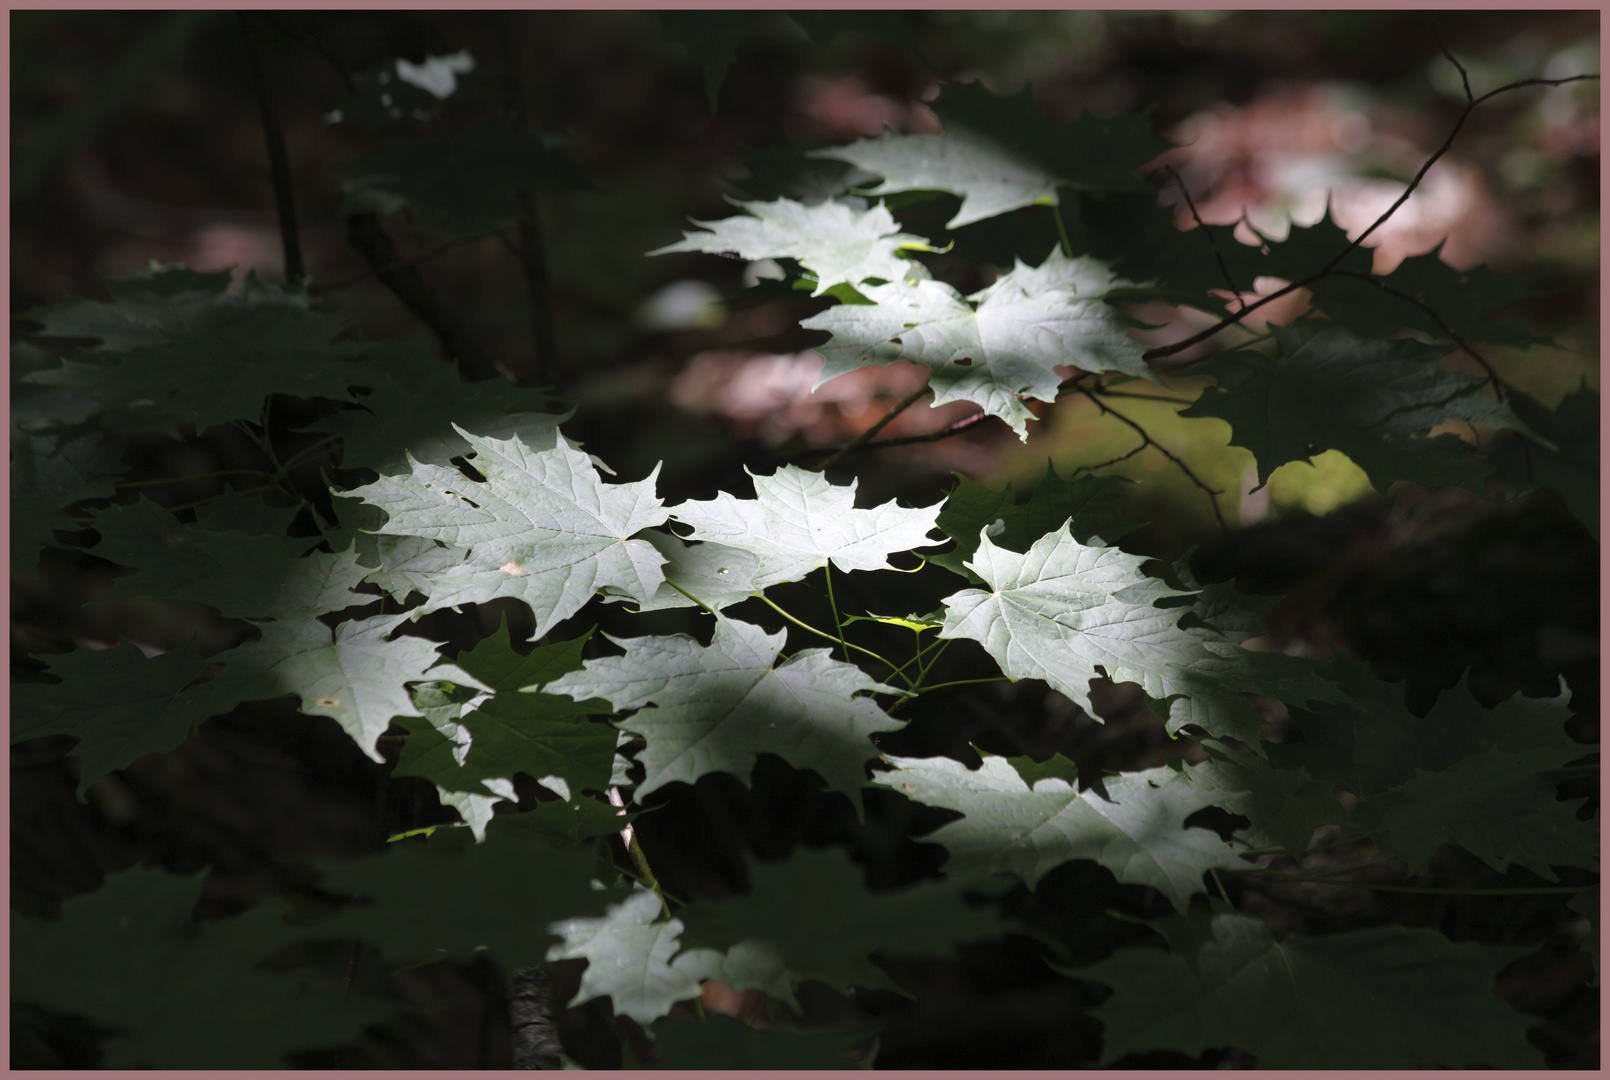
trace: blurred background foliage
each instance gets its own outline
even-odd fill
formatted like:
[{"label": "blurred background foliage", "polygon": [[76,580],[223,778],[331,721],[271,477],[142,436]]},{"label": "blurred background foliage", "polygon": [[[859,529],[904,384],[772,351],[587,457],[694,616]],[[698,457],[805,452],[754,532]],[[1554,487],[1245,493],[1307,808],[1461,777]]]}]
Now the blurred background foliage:
[{"label": "blurred background foliage", "polygon": [[[343,166],[382,147],[372,128],[331,118],[350,103],[351,80],[394,60],[468,53],[476,66],[440,113],[410,129],[433,137],[498,117],[512,92],[536,130],[558,134],[594,190],[557,190],[540,198],[560,347],[550,383],[579,410],[566,430],[632,480],[664,460],[660,491],[668,503],[742,488],[742,467],[765,472],[795,453],[845,443],[918,384],[923,371],[902,364],[853,373],[809,393],[819,361],[798,321],[825,306],[709,255],[644,258],[764,179],[766,163],[883,131],[936,131],[927,106],[942,81],[977,81],[1002,94],[1028,88],[1053,120],[1138,111],[1177,147],[1167,155],[1205,222],[1246,222],[1273,239],[1331,213],[1354,234],[1383,210],[1445,136],[1465,98],[1437,37],[1466,65],[1476,93],[1510,80],[1599,70],[1597,11],[1444,11],[1429,17],[1400,11],[1266,12],[937,11],[707,13],[274,11],[261,20],[260,48],[286,134],[312,292],[369,338],[411,338],[421,328],[345,242]],[[1176,417],[1177,405],[1129,400],[1129,412],[1215,489],[1234,532],[1222,537],[1202,493],[1157,453],[1141,453],[1108,469],[1134,479],[1127,550],[1170,560],[1195,547],[1200,568],[1292,597],[1270,617],[1272,646],[1315,652],[1367,642],[1378,669],[1432,696],[1471,668],[1489,697],[1570,681],[1580,739],[1597,741],[1597,546],[1545,497],[1497,510],[1455,493],[1371,492],[1360,470],[1336,453],[1282,467],[1259,492],[1249,453],[1227,446],[1227,425]],[[105,299],[103,281],[161,262],[277,277],[282,259],[256,98],[236,17],[221,12],[12,11],[12,371],[29,362],[27,310],[74,295]],[[308,856],[371,850],[375,832],[431,819],[428,790],[391,783],[327,723],[261,707],[204,726],[185,747],[99,781],[80,807],[62,745],[13,747],[13,903],[33,913],[94,886],[105,871],[153,858],[173,870],[221,867],[206,896],[220,913],[305,880]],[[1375,238],[1377,271],[1437,247],[1450,264],[1529,275],[1538,295],[1512,306],[1553,344],[1488,353],[1507,380],[1552,406],[1582,382],[1599,389],[1599,84],[1592,82],[1509,94],[1478,110],[1420,190]],[[871,998],[807,1001],[819,1016],[888,1015],[880,1063],[895,1067],[1055,1067],[1094,1056],[1090,1004],[1020,939],[943,969],[901,970],[934,990],[917,1005]],[[763,763],[753,790],[714,776],[641,827],[657,868],[685,893],[729,889],[744,849],[767,855],[844,838],[845,815],[788,770]],[[1066,753],[1084,768],[1145,768],[1176,752],[1143,706],[1115,686],[1097,695],[1105,726],[1042,687],[1021,685],[953,695],[897,753]],[[855,460],[864,499],[931,503],[962,475],[1024,494],[1051,463],[1062,474],[1130,451],[1134,434],[1075,396],[1045,408],[1026,445],[997,424]],[[193,606],[101,598],[113,575],[104,562],[59,551],[12,583],[13,677],[33,678],[37,654],[113,644],[120,633],[164,649],[216,628]],[[416,222],[393,231],[408,258],[514,382],[535,381],[529,300],[518,260],[498,233],[466,240]],[[1489,941],[1556,940],[1550,907],[1441,901],[1294,884],[1268,886],[1248,908],[1287,926],[1346,927],[1391,919]],[[405,985],[426,1019],[376,1035],[359,1060],[373,1067],[496,1066],[496,978],[472,967],[422,972]],[[251,450],[226,428],[180,440],[136,439],[128,455],[146,495],[172,507],[211,497]],[[1134,939],[1107,908],[1147,914],[1154,903],[1074,865],[1019,902],[1062,942]],[[1597,1002],[1564,961],[1510,990],[1519,1006],[1549,1018],[1542,1038],[1555,1064],[1597,1067]],[[920,826],[881,806],[853,842],[884,885],[932,871],[933,850],[901,838]],[[1148,342],[1176,341],[1214,318],[1154,302],[1136,308]],[[44,1064],[89,1064],[88,1039],[60,1025],[33,1051]],[[913,408],[886,430],[891,437],[934,431],[967,412]],[[936,276],[977,289],[996,268],[924,255]],[[934,229],[950,212],[944,200],[896,205],[915,230]],[[1446,881],[1480,881],[1486,870],[1451,857],[1438,868]],[[1236,1062],[1159,1053],[1135,1064],[1172,1067]],[[493,629],[504,611],[486,610],[467,640]],[[1206,383],[1198,377],[1170,388],[1184,402]],[[1288,303],[1261,312],[1277,322],[1302,312]]]}]

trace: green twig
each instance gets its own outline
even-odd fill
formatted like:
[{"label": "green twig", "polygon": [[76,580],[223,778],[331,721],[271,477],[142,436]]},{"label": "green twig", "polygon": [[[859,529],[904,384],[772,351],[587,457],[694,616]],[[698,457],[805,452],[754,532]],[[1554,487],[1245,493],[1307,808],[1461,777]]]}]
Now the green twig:
[{"label": "green twig", "polygon": [[1057,202],[1052,202],[1050,206],[1059,235],[1062,254],[1066,258],[1072,258],[1072,246]]},{"label": "green twig", "polygon": [[896,670],[895,665],[874,651],[855,644],[839,639],[804,622],[783,609],[761,593],[756,592],[751,597],[760,600],[786,619],[805,630],[831,642],[844,644],[847,649],[854,649],[867,655]]},{"label": "green twig", "polygon": [[844,659],[846,663],[850,662],[849,647],[844,637],[844,625],[835,601],[831,577],[831,562],[823,564],[827,593],[839,643],[843,651]]},{"label": "green twig", "polygon": [[913,404],[929,390],[926,381],[900,402],[879,420],[857,436],[831,456],[818,467],[820,471],[825,471],[836,464],[847,455],[867,443],[880,431],[897,416]]}]

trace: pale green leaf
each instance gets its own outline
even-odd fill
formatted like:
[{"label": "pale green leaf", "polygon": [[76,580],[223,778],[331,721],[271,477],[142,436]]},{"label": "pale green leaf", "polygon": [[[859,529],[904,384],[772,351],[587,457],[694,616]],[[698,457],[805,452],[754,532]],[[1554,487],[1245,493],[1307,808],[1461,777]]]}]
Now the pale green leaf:
[{"label": "pale green leaf", "polygon": [[903,248],[928,249],[926,239],[900,232],[890,212],[881,204],[862,210],[831,201],[809,206],[785,198],[769,202],[733,202],[747,213],[711,222],[693,222],[708,231],[687,233],[682,240],[648,253],[654,255],[682,252],[734,253],[748,260],[792,258],[817,277],[815,295],[821,295],[836,284],[856,286],[868,279],[901,282],[911,271],[913,266],[897,254]]},{"label": "pale green leaf", "polygon": [[674,780],[691,784],[706,773],[722,771],[747,781],[759,754],[773,753],[795,767],[814,771],[853,802],[863,783],[866,762],[877,755],[869,736],[904,726],[858,692],[893,691],[877,683],[855,666],[832,660],[827,649],[804,650],[774,668],[786,633],[769,634],[750,624],[719,616],[709,647],[683,635],[614,640],[626,651],[624,656],[586,660],[584,671],[566,675],[546,686],[548,692],[580,698],[605,698],[618,710],[639,709],[617,726],[645,737],[647,745],[637,758],[646,769],[637,799]]},{"label": "pale green leaf", "polygon": [[664,557],[647,541],[630,539],[638,531],[663,524],[668,516],[654,492],[655,473],[642,482],[604,485],[592,461],[565,441],[549,450],[534,450],[516,439],[484,438],[455,427],[476,452],[471,463],[486,481],[477,483],[455,469],[414,461],[411,475],[388,477],[346,493],[387,511],[389,519],[379,532],[418,537],[468,549],[463,562],[413,580],[428,587],[425,611],[508,596],[522,600],[536,612],[538,637],[580,608],[600,590],[647,604],[662,583]]},{"label": "pale green leaf", "polygon": [[977,771],[947,757],[915,758],[887,756],[895,771],[878,773],[872,781],[922,803],[962,812],[966,817],[942,826],[923,840],[942,845],[951,853],[943,868],[951,879],[970,880],[998,873],[1013,873],[1032,887],[1052,869],[1074,859],[1092,859],[1109,869],[1120,883],[1146,885],[1160,890],[1183,912],[1193,893],[1204,892],[1203,874],[1213,868],[1244,869],[1233,848],[1211,831],[1182,825],[1187,816],[1218,801],[1215,795],[1184,783],[1167,767],[1104,778],[1105,798],[1093,789],[1081,792],[1066,777],[1042,768],[1032,787],[1011,760],[987,755]]},{"label": "pale green leaf", "polygon": [[892,501],[867,510],[854,507],[856,482],[834,486],[820,473],[785,465],[770,477],[750,473],[756,492],[755,499],[739,499],[723,491],[714,500],[684,502],[670,511],[672,517],[694,527],[692,538],[750,552],[759,562],[750,579],[751,593],[782,582],[796,581],[829,562],[841,571],[892,569],[888,555],[934,544],[926,535],[934,528],[941,507],[907,509]]},{"label": "pale green leaf", "polygon": [[1253,692],[1296,702],[1329,696],[1334,689],[1313,675],[1310,663],[1278,653],[1255,653],[1240,647],[1245,635],[1224,635],[1203,622],[1181,627],[1181,612],[1156,603],[1192,594],[1140,573],[1144,559],[1114,548],[1082,545],[1064,527],[1039,539],[1023,555],[996,546],[985,532],[969,567],[992,591],[965,590],[947,598],[944,637],[979,640],[1009,678],[1040,678],[1091,712],[1088,684],[1095,677],[1137,683],[1153,701],[1167,704],[1162,711],[1171,731],[1187,723],[1202,724],[1211,733],[1256,741],[1262,718],[1239,695]]},{"label": "pale green leaf", "polygon": [[642,888],[618,904],[612,905],[603,917],[561,920],[549,928],[564,940],[549,951],[548,960],[583,959],[588,961],[578,992],[568,1004],[571,1008],[607,995],[615,1012],[646,1026],[668,1013],[675,1002],[699,997],[702,980],[713,977],[721,958],[714,950],[698,949],[678,953],[682,922],[676,918],[665,919],[660,897],[652,891]]},{"label": "pale green leaf", "polygon": [[1117,371],[1156,381],[1142,357],[1144,348],[1127,335],[1134,322],[1104,298],[1121,284],[1102,264],[1087,258],[1069,259],[1055,251],[1036,268],[1020,263],[990,286],[966,298],[944,282],[928,280],[860,287],[874,305],[839,305],[801,322],[803,328],[829,331],[831,340],[816,347],[826,360],[817,384],[869,364],[909,361],[929,366],[934,407],[954,401],[967,401],[1006,421],[1024,439],[1027,420],[1034,418],[1023,400],[1055,401],[1063,378],[1056,370]]}]

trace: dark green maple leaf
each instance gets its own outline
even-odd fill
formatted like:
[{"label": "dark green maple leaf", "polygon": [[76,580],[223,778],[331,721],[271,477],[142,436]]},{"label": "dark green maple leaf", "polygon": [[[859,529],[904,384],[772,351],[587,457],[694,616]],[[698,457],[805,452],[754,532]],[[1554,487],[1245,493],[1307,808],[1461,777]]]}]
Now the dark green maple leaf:
[{"label": "dark green maple leaf", "polygon": [[575,612],[600,590],[647,604],[663,582],[663,556],[649,543],[632,537],[639,531],[664,524],[668,515],[654,491],[656,472],[642,482],[604,485],[592,460],[562,439],[552,449],[536,450],[516,439],[486,438],[455,428],[476,451],[472,463],[485,481],[473,481],[456,469],[413,461],[411,475],[389,476],[345,493],[387,511],[390,519],[378,530],[393,535],[418,537],[462,548],[463,562],[411,579],[427,593],[426,611],[509,595],[526,603],[536,612],[538,637]]},{"label": "dark green maple leaf", "polygon": [[1109,869],[1121,883],[1150,885],[1167,895],[1179,910],[1185,910],[1192,893],[1203,892],[1203,874],[1214,868],[1244,869],[1234,849],[1209,830],[1183,826],[1185,817],[1219,800],[1215,795],[1184,783],[1167,767],[1104,778],[1105,798],[1093,789],[1081,793],[1070,781],[1067,768],[987,756],[977,771],[949,758],[888,758],[895,771],[877,773],[872,783],[902,792],[915,801],[966,814],[923,838],[951,852],[943,868],[951,879],[970,880],[999,873],[1015,874],[1032,887],[1054,868],[1074,859],[1093,859]]},{"label": "dark green maple leaf", "polygon": [[1502,873],[1514,862],[1553,882],[1559,879],[1550,866],[1568,865],[1598,870],[1599,848],[1596,823],[1579,821],[1577,811],[1585,799],[1562,801],[1556,797],[1556,786],[1537,775],[1555,764],[1557,757],[1546,749],[1534,749],[1529,755],[1488,747],[1439,772],[1425,772],[1367,800],[1354,813],[1360,824],[1373,824],[1372,837],[1382,847],[1402,855],[1412,872],[1423,869],[1434,850],[1444,843],[1456,843]]},{"label": "dark green maple leaf", "polygon": [[573,789],[607,790],[615,755],[616,731],[610,726],[585,722],[585,715],[592,710],[587,704],[551,694],[510,692],[493,695],[455,722],[469,738],[461,743],[434,726],[404,722],[412,730],[393,775],[419,775],[450,791],[484,792],[483,780],[512,778],[519,771],[540,779],[557,775]]},{"label": "dark green maple leaf", "polygon": [[42,548],[63,546],[54,534],[58,531],[73,531],[83,526],[66,512],[79,503],[111,497],[121,466],[122,444],[94,430],[55,430],[48,433],[13,433],[11,464],[11,555],[13,568],[25,574],[34,574]]},{"label": "dark green maple leaf", "polygon": [[1339,450],[1366,472],[1373,486],[1382,491],[1399,479],[1432,486],[1461,486],[1483,492],[1482,471],[1471,461],[1472,449],[1455,435],[1429,435],[1433,427],[1453,421],[1482,423],[1495,428],[1525,429],[1525,424],[1506,407],[1482,394],[1483,380],[1439,368],[1445,349],[1408,342],[1361,341],[1311,323],[1273,329],[1282,356],[1277,361],[1249,351],[1219,355],[1200,369],[1217,383],[1179,415],[1186,417],[1214,417],[1232,425],[1232,444],[1250,449],[1256,460],[1260,487],[1274,470],[1287,462],[1309,460],[1328,450]]},{"label": "dark green maple leaf", "polygon": [[593,851],[551,847],[536,830],[505,826],[502,817],[493,820],[484,843],[475,843],[460,830],[440,830],[424,844],[395,845],[388,853],[344,865],[323,864],[327,873],[321,887],[330,892],[362,896],[372,904],[352,907],[303,933],[310,938],[360,938],[375,943],[388,961],[470,960],[486,951],[506,969],[541,963],[557,936],[548,925],[567,918],[601,915],[618,893],[591,887],[599,866]]},{"label": "dark green maple leaf", "polygon": [[962,477],[946,499],[937,521],[937,527],[956,542],[953,550],[926,559],[976,581],[963,565],[975,554],[981,532],[987,533],[996,545],[1021,554],[1040,537],[1069,522],[1071,534],[1082,544],[1110,544],[1139,526],[1122,515],[1122,506],[1130,480],[1114,476],[1060,478],[1048,461],[1046,474],[1033,488],[1027,501],[1016,503],[1010,485],[997,491]]},{"label": "dark green maple leaf", "polygon": [[[1449,326],[1467,341],[1524,348],[1542,340],[1518,320],[1501,323],[1494,321],[1494,314],[1512,302],[1534,295],[1536,290],[1524,276],[1494,273],[1482,266],[1460,271],[1441,260],[1441,244],[1432,252],[1404,259],[1389,275],[1360,273],[1334,274],[1312,283],[1313,301],[1331,320],[1363,337],[1379,337],[1400,329],[1411,329],[1439,340],[1449,340]],[[1318,269],[1322,262],[1311,265],[1308,272]]]},{"label": "dark green maple leaf", "polygon": [[592,636],[591,629],[576,638],[539,646],[522,655],[514,649],[505,615],[497,630],[471,648],[438,665],[435,672],[440,678],[473,685],[490,692],[519,691],[540,687],[566,673],[580,669],[582,665],[582,651]]},{"label": "dark green maple leaf", "polygon": [[518,438],[537,449],[553,448],[558,425],[569,415],[551,413],[553,398],[545,391],[518,387],[501,378],[465,383],[454,367],[439,360],[417,339],[407,343],[381,346],[368,356],[377,376],[370,381],[371,392],[362,399],[362,407],[337,411],[307,426],[306,430],[326,432],[342,437],[342,468],[370,468],[386,476],[407,471],[409,454],[418,461],[442,466],[471,452],[470,444],[455,430],[455,425],[487,437]]},{"label": "dark green maple leaf", "polygon": [[381,1020],[396,1007],[350,993],[337,982],[307,972],[254,970],[265,957],[295,940],[299,931],[281,920],[273,907],[263,907],[226,921],[197,923],[190,918],[206,876],[176,877],[144,867],[109,876],[100,891],[64,901],[61,922],[41,922],[13,915],[10,936],[13,999],[87,1017],[113,1031],[107,1046],[107,1067],[119,1069],[270,1069],[286,1067],[285,1052],[336,1046],[353,1041],[365,1025]]},{"label": "dark green maple leaf", "polygon": [[872,1068],[873,1053],[855,1061],[849,1054],[871,1037],[871,1032],[797,1032],[782,1028],[756,1029],[726,1016],[713,1015],[700,1022],[662,1021],[651,1028],[662,1054],[656,1068],[682,1070],[816,1070]]},{"label": "dark green maple leaf", "polygon": [[1304,770],[1319,786],[1340,788],[1359,798],[1357,806],[1337,823],[1376,835],[1377,842],[1419,867],[1441,843],[1458,843],[1501,872],[1513,861],[1553,880],[1551,865],[1597,866],[1595,830],[1575,817],[1580,800],[1561,802],[1543,774],[1584,756],[1591,749],[1570,739],[1565,730],[1567,700],[1514,697],[1484,710],[1463,684],[1443,693],[1425,717],[1415,716],[1404,704],[1402,688],[1375,680],[1362,663],[1347,660],[1329,666],[1344,692],[1358,705],[1321,704],[1292,712],[1304,741],[1269,748],[1270,761],[1281,770]]},{"label": "dark green maple leaf", "polygon": [[637,759],[646,767],[638,798],[674,780],[691,784],[708,772],[728,772],[747,782],[759,753],[773,753],[797,768],[811,769],[852,801],[863,784],[865,763],[877,755],[869,736],[903,727],[867,698],[854,695],[870,691],[896,692],[879,684],[855,666],[830,659],[829,649],[807,649],[774,666],[787,634],[768,635],[758,626],[719,616],[710,646],[703,646],[687,635],[616,640],[626,655],[587,660],[584,671],[566,675],[547,685],[547,691],[580,699],[604,698],[618,710],[639,709],[617,726],[644,736],[648,743]]},{"label": "dark green maple leaf", "polygon": [[59,684],[17,684],[12,687],[10,735],[13,742],[57,734],[71,734],[80,739],[72,754],[80,759],[79,797],[102,775],[123,768],[145,754],[173,751],[199,722],[215,715],[216,698],[199,690],[186,691],[205,666],[193,641],[178,649],[147,659],[139,647],[126,639],[114,649],[81,649],[48,659],[48,671],[64,680]]},{"label": "dark green maple leaf", "polygon": [[741,12],[734,10],[660,10],[657,14],[662,36],[682,49],[700,70],[712,115],[718,111],[719,91],[737,55],[738,46],[745,41],[757,38],[783,39],[800,36],[801,30],[789,21],[764,12]]},{"label": "dark green maple leaf", "polygon": [[1549,487],[1558,493],[1575,516],[1598,538],[1600,529],[1600,394],[1587,388],[1585,379],[1576,390],[1566,395],[1552,413],[1526,394],[1512,393],[1508,399],[1511,408],[1519,419],[1554,445],[1555,450],[1532,443],[1516,443],[1497,448],[1491,457],[1500,481],[1514,494]]},{"label": "dark green maple leaf", "polygon": [[1218,742],[1202,743],[1209,759],[1189,769],[1189,784],[1215,794],[1214,804],[1250,820],[1251,826],[1240,835],[1256,846],[1275,845],[1298,857],[1307,849],[1315,829],[1328,824],[1347,824],[1347,814],[1335,796],[1333,782],[1313,777],[1305,767],[1277,766],[1248,750],[1233,748]]},{"label": "dark green maple leaf", "polygon": [[1522,1069],[1542,1067],[1542,1053],[1528,1045],[1524,1033],[1533,1021],[1500,1002],[1491,991],[1498,970],[1532,950],[1453,942],[1430,930],[1387,926],[1314,938],[1292,934],[1279,942],[1258,918],[1221,910],[1209,919],[1172,917],[1158,927],[1171,940],[1172,952],[1143,947],[1122,948],[1105,961],[1063,973],[1115,987],[1116,994],[1094,1012],[1106,1028],[1105,1064],[1134,1052],[1168,1049],[1194,1055],[1213,1047],[1235,1046],[1254,1053],[1263,1069],[1403,1069],[1434,1066]]},{"label": "dark green maple leaf", "polygon": [[842,851],[796,851],[787,861],[755,864],[751,870],[752,890],[748,896],[720,901],[697,900],[678,913],[686,928],[683,940],[690,945],[725,950],[749,941],[765,944],[788,971],[791,989],[810,977],[844,991],[855,985],[904,991],[868,959],[875,951],[897,956],[940,957],[952,955],[955,944],[996,938],[1009,929],[996,913],[966,905],[957,884],[922,883],[894,893],[874,894],[865,889],[863,872]]},{"label": "dark green maple leaf", "polygon": [[557,148],[552,137],[514,131],[507,121],[495,121],[459,133],[446,140],[390,140],[385,150],[348,162],[344,168],[353,178],[345,183],[346,214],[372,212],[385,215],[409,205],[419,212],[421,222],[464,236],[482,235],[510,221],[525,221],[529,218],[517,195],[517,191],[543,191],[558,187],[591,188],[578,166]]},{"label": "dark green maple leaf", "polygon": [[371,381],[366,369],[352,361],[369,347],[335,340],[346,328],[338,319],[311,310],[309,297],[300,290],[259,282],[250,274],[237,291],[227,292],[228,275],[196,275],[186,271],[158,270],[145,277],[116,284],[112,305],[75,301],[31,315],[45,323],[47,336],[94,337],[103,343],[86,358],[28,376],[30,383],[78,389],[108,410],[127,414],[133,427],[189,422],[203,430],[235,419],[259,420],[265,398],[274,393],[351,401],[350,387]]}]

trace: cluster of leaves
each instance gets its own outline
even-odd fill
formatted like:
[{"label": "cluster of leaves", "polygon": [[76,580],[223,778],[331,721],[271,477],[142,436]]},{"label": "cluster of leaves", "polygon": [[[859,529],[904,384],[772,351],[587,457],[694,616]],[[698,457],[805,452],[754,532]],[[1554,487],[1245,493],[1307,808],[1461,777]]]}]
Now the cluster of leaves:
[{"label": "cluster of leaves", "polygon": [[[111,302],[70,301],[32,314],[44,337],[94,342],[60,363],[24,345],[13,400],[13,567],[31,574],[42,548],[73,544],[129,570],[116,593],[206,604],[253,639],[205,657],[193,645],[150,658],[134,643],[49,658],[50,682],[14,690],[12,739],[73,735],[84,788],[244,702],[291,696],[303,712],[331,717],[377,762],[387,731],[406,733],[394,774],[427,778],[466,824],[323,873],[336,912],[262,908],[220,924],[190,919],[201,881],[134,870],[65,905],[59,924],[13,919],[13,996],[104,1025],[112,1065],[276,1067],[288,1051],[341,1044],[392,1006],[342,989],[310,958],[321,942],[365,940],[393,965],[490,955],[506,967],[585,958],[578,1003],[604,997],[661,1043],[663,1065],[851,1066],[872,1032],[808,1035],[666,1019],[710,979],[795,1007],[801,982],[899,990],[875,956],[938,956],[1015,929],[985,897],[1079,859],[1160,892],[1177,912],[1155,925],[1169,949],[1131,948],[1066,974],[1116,991],[1100,1009],[1108,1062],[1138,1050],[1240,1046],[1274,1068],[1539,1065],[1523,1019],[1489,993],[1495,971],[1522,953],[1393,927],[1279,941],[1258,919],[1203,902],[1217,874],[1249,871],[1255,845],[1302,854],[1317,826],[1340,825],[1420,868],[1439,844],[1458,844],[1496,869],[1597,869],[1597,836],[1550,778],[1583,753],[1564,733],[1566,696],[1481,707],[1461,686],[1421,718],[1362,667],[1252,650],[1263,605],[1226,586],[1200,587],[1183,562],[1156,577],[1122,549],[1121,479],[1049,475],[1026,502],[965,480],[939,505],[857,507],[855,487],[791,465],[753,478],[753,491],[666,506],[650,477],[620,482],[560,430],[565,417],[544,393],[458,379],[419,343],[362,343],[297,289],[168,267],[109,285]],[[1317,316],[1220,352],[1201,368],[1214,385],[1181,415],[1227,422],[1264,479],[1278,466],[1339,449],[1382,489],[1399,480],[1517,494],[1548,484],[1595,524],[1594,395],[1579,390],[1554,411],[1444,367],[1450,323],[1468,340],[1527,342],[1524,328],[1489,321],[1514,284],[1484,271],[1459,276],[1429,255],[1380,277],[1331,221],[1258,248],[1178,231],[1135,173],[1164,146],[1133,116],[1051,124],[1030,100],[951,85],[935,104],[945,135],[883,135],[815,155],[850,165],[812,199],[759,198],[664,249],[784,261],[804,291],[838,301],[803,324],[826,333],[823,378],[897,360],[927,365],[934,404],[965,400],[1025,437],[1034,402],[1167,377],[1150,363],[1117,301],[1159,296],[1212,309],[1225,278],[1298,280],[1346,249],[1338,271],[1312,287]],[[722,771],[748,783],[761,754],[810,772],[857,807],[869,784],[960,815],[923,838],[945,849],[944,880],[875,894],[842,850],[754,865],[747,896],[679,903],[598,854],[658,790]],[[1170,732],[1202,746],[1205,762],[1082,779],[1069,761],[983,756],[983,763],[880,755],[871,737],[906,727],[905,703],[944,686],[938,659],[955,639],[976,641],[1008,680],[1038,679],[1088,709],[1093,679],[1136,683]],[[412,207],[435,225],[473,235],[521,217],[517,194],[572,177],[574,167],[552,147],[494,124],[440,146],[401,142],[353,166],[350,213]],[[263,485],[175,512],[120,488],[122,438],[236,424],[279,464]],[[266,434],[268,409],[281,397],[326,403],[311,446],[342,455],[322,499],[292,493]],[[907,571],[914,562],[952,589],[930,614],[846,614],[833,601],[833,575]],[[422,613],[503,599],[524,603],[536,618],[534,649],[499,632],[452,656],[410,630]],[[379,123],[428,112],[464,69],[444,63],[365,77],[347,117]],[[710,633],[593,639],[581,617],[598,602],[706,612]],[[912,257],[949,243],[1012,254],[992,285],[965,296]],[[903,232],[888,196],[960,198],[945,238]],[[827,591],[834,625],[814,628],[778,607],[766,590],[810,578]],[[851,639],[865,619],[910,629],[911,654],[888,658]],[[1283,703],[1303,738],[1271,745],[1256,700]],[[556,798],[507,814],[517,773],[536,778]],[[756,597],[790,621],[776,633],[726,612]],[[1187,820],[1213,806],[1243,822],[1229,839]],[[1037,236],[1020,215],[1047,206],[1061,236]],[[291,494],[316,527],[293,536]]]}]

